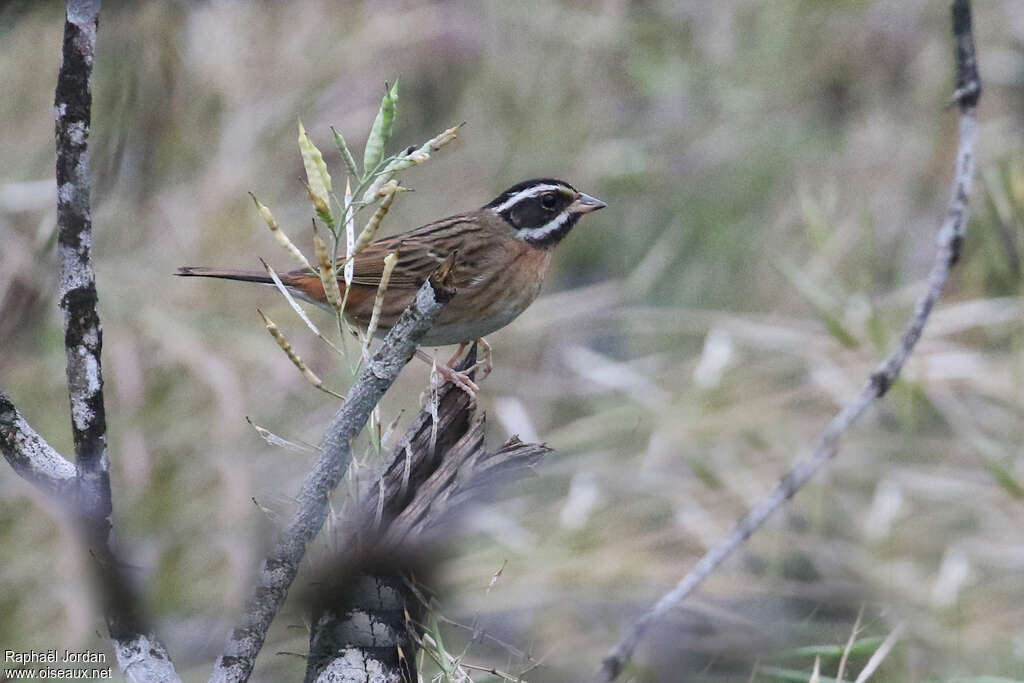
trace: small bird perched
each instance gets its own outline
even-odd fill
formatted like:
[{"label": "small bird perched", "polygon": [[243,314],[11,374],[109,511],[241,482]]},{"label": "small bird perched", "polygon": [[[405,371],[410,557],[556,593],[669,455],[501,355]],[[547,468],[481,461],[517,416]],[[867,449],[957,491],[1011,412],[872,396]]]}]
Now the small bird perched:
[{"label": "small bird perched", "polygon": [[[420,343],[425,346],[464,345],[504,327],[521,314],[537,297],[550,266],[552,249],[568,234],[582,215],[604,208],[606,204],[557,179],[532,179],[513,186],[480,209],[445,218],[396,236],[375,240],[356,254],[353,260],[353,277],[345,308],[346,317],[364,330],[369,324],[387,253],[397,251],[398,259],[384,293],[377,331],[383,337],[413,300],[420,285],[454,252],[453,280],[456,292]],[[283,284],[296,296],[330,310],[320,276],[302,268],[279,275]],[[266,272],[198,267],[182,267],[176,274],[273,284]],[[338,273],[343,272],[343,259],[338,262]],[[339,285],[344,292],[344,280],[339,277]]]}]

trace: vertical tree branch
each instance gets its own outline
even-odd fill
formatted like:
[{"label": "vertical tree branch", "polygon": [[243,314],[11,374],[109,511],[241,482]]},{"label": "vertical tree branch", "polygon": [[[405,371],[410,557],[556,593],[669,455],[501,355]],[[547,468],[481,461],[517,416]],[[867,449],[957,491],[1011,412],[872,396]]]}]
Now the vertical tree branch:
[{"label": "vertical tree branch", "polygon": [[286,598],[308,544],[318,534],[326,519],[329,496],[338,485],[347,470],[351,456],[351,443],[361,432],[371,412],[414,353],[419,339],[426,333],[455,291],[450,287],[450,262],[421,287],[413,304],[405,311],[389,333],[381,347],[363,370],[327,429],[321,444],[319,458],[304,482],[297,497],[295,513],[289,525],[282,531],[262,565],[239,626],[235,628],[210,680],[215,683],[246,681],[249,677],[270,625]]},{"label": "vertical tree branch", "polygon": [[64,314],[67,379],[76,456],[79,472],[79,506],[88,517],[98,540],[105,541],[110,532],[111,496],[109,480],[101,363],[102,331],[96,307],[97,293],[91,254],[92,244],[88,142],[91,120],[92,97],[90,80],[95,52],[100,0],[68,0],[62,59],[55,95],[58,205],[58,247],[60,267],[60,305]]},{"label": "vertical tree branch", "polygon": [[67,382],[77,466],[73,512],[78,516],[80,532],[91,555],[104,606],[105,615],[119,664],[130,681],[179,681],[164,646],[154,636],[147,634],[136,611],[137,605],[109,544],[112,508],[101,361],[102,331],[96,307],[98,298],[92,260],[92,236],[88,142],[91,120],[91,77],[97,39],[100,0],[67,0],[62,59],[55,94],[55,117],[58,244],[60,275],[60,305],[64,314]]},{"label": "vertical tree branch", "polygon": [[945,217],[938,235],[938,247],[925,292],[917,301],[898,345],[876,368],[858,395],[845,405],[820,435],[808,455],[797,461],[781,479],[771,493],[741,518],[726,537],[708,551],[679,583],[636,621],[627,634],[604,658],[594,681],[614,681],[631,659],[636,646],[648,629],[689,595],[735,550],[757,530],[831,458],[837,454],[840,437],[863,413],[869,406],[886,393],[898,376],[919,340],[929,316],[947,281],[952,268],[958,262],[964,238],[968,216],[968,199],[972,186],[974,166],[974,146],[977,135],[976,107],[981,93],[981,86],[971,25],[970,0],[954,0],[952,7],[952,24],[955,47],[956,77],[953,101],[959,108],[959,141],[953,180]]}]

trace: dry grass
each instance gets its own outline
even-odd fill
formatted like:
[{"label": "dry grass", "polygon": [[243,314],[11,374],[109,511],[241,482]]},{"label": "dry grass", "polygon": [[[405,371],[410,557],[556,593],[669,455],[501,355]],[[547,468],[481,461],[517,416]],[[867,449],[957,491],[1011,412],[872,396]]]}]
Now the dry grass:
[{"label": "dry grass", "polygon": [[[588,674],[625,625],[684,572],[774,480],[864,377],[894,335],[925,275],[954,149],[954,114],[942,112],[953,82],[946,7],[921,1],[760,3],[345,3],[305,0],[285,5],[254,3],[161,4],[104,8],[96,73],[94,139],[96,258],[104,329],[117,529],[180,671],[190,680],[205,680],[273,522],[261,510],[284,513],[310,458],[268,446],[245,424],[245,415],[287,439],[315,441],[334,404],[303,381],[268,337],[254,309],[264,307],[314,371],[335,388],[350,377],[271,289],[170,279],[178,265],[258,266],[258,255],[291,268],[245,194],[253,190],[308,254],[308,206],[293,128],[299,116],[322,150],[332,150],[330,124],[349,135],[372,122],[385,80],[401,75],[403,92],[396,144],[418,143],[454,122],[468,121],[452,149],[402,180],[418,191],[398,198],[384,225],[391,232],[476,206],[525,176],[556,175],[609,202],[559,248],[547,296],[493,340],[497,369],[482,387],[494,439],[533,432],[559,450],[539,476],[474,514],[437,571],[443,613],[543,659],[528,681],[561,681]],[[786,652],[803,645],[845,646],[863,605],[861,638],[876,646],[902,622],[902,635],[870,681],[931,681],[988,675],[1024,680],[1024,498],[1021,265],[1024,170],[1020,116],[1023,28],[1017,3],[989,0],[975,6],[985,97],[978,183],[965,258],[904,379],[845,444],[837,461],[640,652],[637,680],[750,680],[779,680],[783,670],[834,676],[839,656]],[[69,453],[61,326],[54,298],[52,90],[61,31],[60,8],[50,2],[0,8],[0,144],[5,160],[0,179],[0,382],[39,431]],[[0,583],[0,641],[15,648],[104,647],[67,529],[39,497],[9,472],[0,479],[0,541],[7,548]],[[260,664],[259,680],[293,679],[303,660],[273,653],[306,650],[300,613],[281,616]],[[382,405],[384,421],[417,404],[429,370],[413,365]],[[486,638],[470,646],[467,663],[510,672],[531,666]],[[443,625],[444,642],[457,657],[468,638],[464,629]],[[845,677],[855,679],[873,649],[851,652]]]}]

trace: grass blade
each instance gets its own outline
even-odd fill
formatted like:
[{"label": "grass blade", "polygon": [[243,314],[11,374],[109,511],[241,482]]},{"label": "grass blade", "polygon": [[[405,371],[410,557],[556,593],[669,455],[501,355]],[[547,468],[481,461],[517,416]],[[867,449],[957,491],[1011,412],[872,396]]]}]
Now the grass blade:
[{"label": "grass blade", "polygon": [[266,262],[261,259],[261,262],[271,278],[275,286],[299,317],[307,326],[313,334],[330,346],[333,350],[341,355],[344,355],[341,350],[322,334],[315,324],[311,321],[305,312],[285,286],[277,274]]}]

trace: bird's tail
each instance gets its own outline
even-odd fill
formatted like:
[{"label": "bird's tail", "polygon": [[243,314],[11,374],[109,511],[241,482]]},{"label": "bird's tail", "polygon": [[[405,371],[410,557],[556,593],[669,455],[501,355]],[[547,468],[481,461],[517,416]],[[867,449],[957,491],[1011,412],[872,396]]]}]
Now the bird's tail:
[{"label": "bird's tail", "polygon": [[216,278],[266,284],[271,284],[272,280],[265,272],[229,269],[222,269],[198,266],[196,267],[180,267],[175,274],[179,276],[192,277],[201,277]]}]

